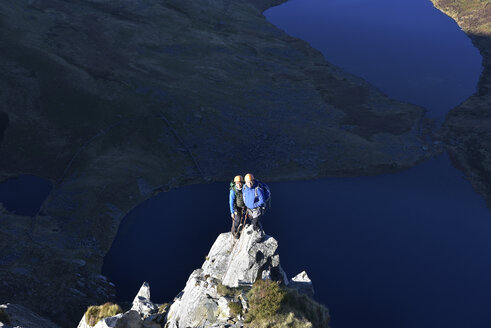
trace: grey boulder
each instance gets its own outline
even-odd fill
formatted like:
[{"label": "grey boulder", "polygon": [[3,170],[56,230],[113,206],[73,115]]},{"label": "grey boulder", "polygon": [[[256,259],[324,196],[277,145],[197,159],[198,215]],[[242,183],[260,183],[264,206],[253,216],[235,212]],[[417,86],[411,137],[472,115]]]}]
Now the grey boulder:
[{"label": "grey boulder", "polygon": [[278,244],[276,240],[272,237],[253,230],[252,225],[247,225],[243,231],[238,241],[235,241],[230,233],[222,233],[217,239],[210,250],[206,260],[202,267],[204,274],[220,280],[224,286],[235,287],[241,285],[254,283],[258,279],[262,279],[264,274],[269,278],[273,280],[278,280],[287,283],[287,279],[280,265],[279,256],[277,253]]},{"label": "grey boulder", "polygon": [[295,288],[298,292],[306,295],[312,298],[314,294],[314,290],[312,282],[305,271],[303,271],[291,279],[289,283],[288,282],[288,287],[293,288]]},{"label": "grey boulder", "polygon": [[104,318],[99,321],[93,326],[87,325],[85,318],[85,313],[82,318],[77,328],[142,328],[142,321],[139,313],[133,310],[131,310],[124,313],[119,314],[111,317]]},{"label": "grey boulder", "polygon": [[7,303],[7,304],[0,305],[0,307],[3,311],[7,313],[10,319],[10,323],[0,323],[0,327],[31,328],[61,328],[49,320],[43,317],[23,306],[16,304]]},{"label": "grey boulder", "polygon": [[158,308],[155,304],[151,302],[150,297],[150,288],[147,282],[144,282],[140,289],[138,293],[135,297],[133,301],[131,310],[138,312],[141,316],[145,318],[152,314],[158,313]]}]

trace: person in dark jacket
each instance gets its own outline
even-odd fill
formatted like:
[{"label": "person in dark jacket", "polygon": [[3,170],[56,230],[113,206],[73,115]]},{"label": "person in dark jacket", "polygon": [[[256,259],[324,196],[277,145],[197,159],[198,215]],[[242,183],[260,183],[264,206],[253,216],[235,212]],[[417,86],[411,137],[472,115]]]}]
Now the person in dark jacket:
[{"label": "person in dark jacket", "polygon": [[244,181],[242,176],[240,174],[234,178],[233,184],[230,189],[229,198],[229,203],[232,220],[232,226],[231,231],[234,238],[239,238],[239,225],[241,220],[245,215],[246,210],[245,205],[243,198],[243,185]]},{"label": "person in dark jacket", "polygon": [[258,183],[252,174],[248,173],[245,177],[245,185],[242,191],[245,205],[247,208],[247,213],[251,220],[253,227],[255,231],[260,231],[260,225],[259,221],[261,217],[264,213],[265,203],[265,196],[262,188],[258,188]]}]

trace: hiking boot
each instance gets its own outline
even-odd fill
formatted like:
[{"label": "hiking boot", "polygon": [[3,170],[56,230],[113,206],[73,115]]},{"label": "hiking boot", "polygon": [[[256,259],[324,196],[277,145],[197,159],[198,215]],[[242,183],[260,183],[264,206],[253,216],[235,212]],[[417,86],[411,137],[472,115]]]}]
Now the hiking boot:
[{"label": "hiking boot", "polygon": [[258,233],[255,237],[255,241],[256,243],[260,243],[264,241],[265,233],[260,229],[259,228]]}]

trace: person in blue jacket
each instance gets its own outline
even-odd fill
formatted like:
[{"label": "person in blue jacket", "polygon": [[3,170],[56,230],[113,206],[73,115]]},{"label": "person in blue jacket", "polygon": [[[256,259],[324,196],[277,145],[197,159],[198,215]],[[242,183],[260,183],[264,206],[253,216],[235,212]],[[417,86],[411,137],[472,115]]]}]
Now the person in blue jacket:
[{"label": "person in blue jacket", "polygon": [[241,220],[245,215],[246,210],[245,205],[243,198],[243,185],[244,181],[242,176],[240,174],[233,179],[235,180],[231,184],[229,196],[229,201],[230,211],[232,219],[232,225],[231,232],[236,240],[239,236],[239,225]]},{"label": "person in blue jacket", "polygon": [[258,188],[258,183],[252,174],[249,173],[245,175],[245,185],[242,192],[245,205],[247,208],[247,213],[252,223],[254,231],[261,231],[259,221],[265,211],[265,197],[264,192],[262,188]]}]

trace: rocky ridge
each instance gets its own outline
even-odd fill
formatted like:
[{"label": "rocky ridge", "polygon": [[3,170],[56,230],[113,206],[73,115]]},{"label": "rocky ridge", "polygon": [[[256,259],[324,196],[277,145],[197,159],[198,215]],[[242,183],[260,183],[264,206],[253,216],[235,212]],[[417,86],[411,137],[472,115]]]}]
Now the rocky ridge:
[{"label": "rocky ridge", "polygon": [[217,238],[208,254],[202,267],[192,272],[182,292],[163,311],[162,304],[154,304],[150,299],[150,286],[144,282],[133,302],[131,309],[127,312],[103,319],[93,326],[87,324],[86,315],[81,319],[78,328],[148,328],[176,328],[180,327],[195,328],[221,327],[238,328],[244,326],[244,314],[234,314],[229,307],[231,302],[240,303],[240,307],[246,312],[249,307],[249,302],[246,293],[258,279],[275,281],[285,286],[296,289],[300,292],[313,296],[313,290],[312,283],[304,271],[289,281],[280,264],[279,256],[277,252],[278,242],[272,237],[255,231],[248,224],[237,241],[230,233],[223,233]]}]

